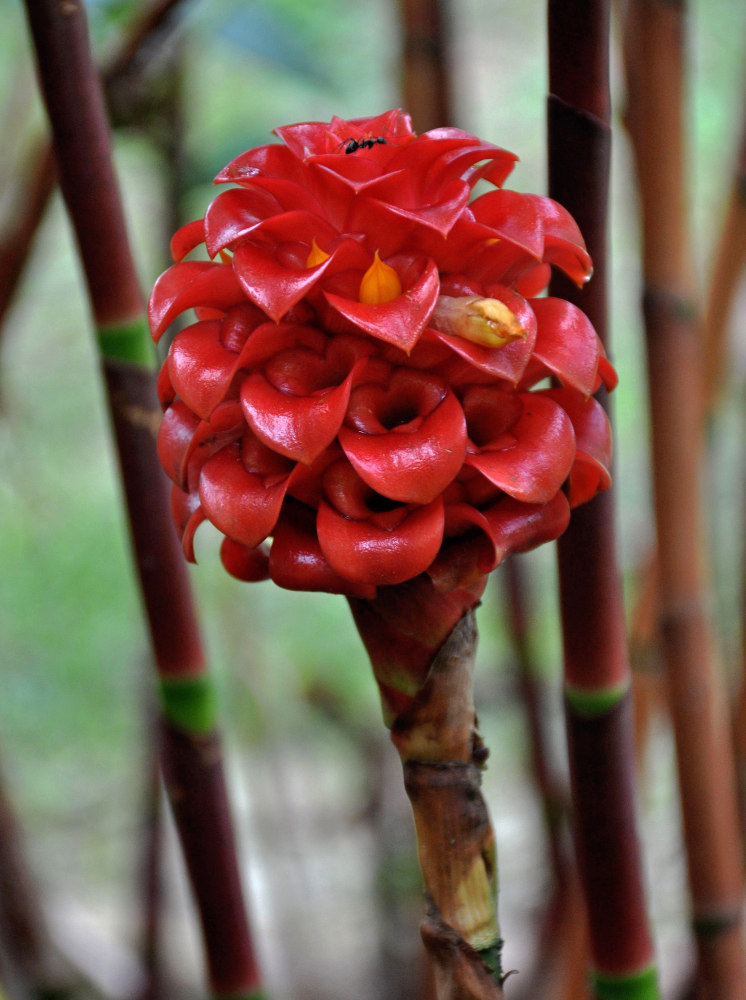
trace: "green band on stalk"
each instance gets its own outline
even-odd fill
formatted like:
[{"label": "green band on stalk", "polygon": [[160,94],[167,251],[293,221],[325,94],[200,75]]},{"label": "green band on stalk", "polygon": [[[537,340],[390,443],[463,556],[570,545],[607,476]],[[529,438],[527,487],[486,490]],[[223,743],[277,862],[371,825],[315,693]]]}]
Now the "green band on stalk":
[{"label": "green band on stalk", "polygon": [[227,995],[223,994],[213,996],[212,1000],[266,1000],[266,994],[262,991],[257,991],[257,992]]},{"label": "green band on stalk", "polygon": [[696,936],[701,939],[710,940],[739,926],[742,921],[740,908],[731,913],[704,915],[695,915],[692,921],[692,928]]},{"label": "green band on stalk", "polygon": [[117,360],[152,368],[154,363],[154,354],[146,319],[143,315],[127,323],[98,326],[96,331],[100,352],[105,359]]},{"label": "green band on stalk", "polygon": [[596,691],[591,691],[575,688],[570,685],[565,685],[564,696],[567,703],[577,714],[587,718],[597,717],[603,715],[616,706],[623,699],[630,689],[630,682],[626,681],[617,686]]},{"label": "green band on stalk", "polygon": [[193,735],[206,735],[214,730],[216,721],[216,697],[211,679],[206,676],[162,679],[160,683],[161,704],[165,718],[176,727]]},{"label": "green band on stalk", "polygon": [[596,973],[592,975],[591,979],[594,996],[598,1000],[659,1000],[659,992],[656,967],[652,966],[642,971],[627,975],[613,976]]}]

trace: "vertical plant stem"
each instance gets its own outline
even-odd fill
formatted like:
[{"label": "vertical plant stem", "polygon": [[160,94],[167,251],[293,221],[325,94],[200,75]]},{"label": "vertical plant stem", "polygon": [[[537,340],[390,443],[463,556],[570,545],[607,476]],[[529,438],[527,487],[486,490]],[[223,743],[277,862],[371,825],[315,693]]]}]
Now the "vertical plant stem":
[{"label": "vertical plant stem", "polygon": [[642,207],[644,296],[643,302],[648,359],[655,512],[658,541],[660,621],[662,645],[676,745],[693,922],[698,948],[700,990],[703,996],[728,1000],[746,995],[746,966],[742,936],[743,872],[735,793],[736,786],[723,680],[717,662],[708,609],[708,584],[703,530],[702,471],[704,408],[702,337],[696,314],[686,212],[685,133],[683,118],[684,58],[684,5],[632,1],[628,8],[625,29],[625,53],[628,87],[627,121],[636,160]]},{"label": "vertical plant stem", "polygon": [[[726,359],[728,355],[729,321],[733,313],[736,295],[746,269],[746,115],[741,125],[741,138],[723,223],[715,250],[713,267],[709,285],[705,310],[705,398],[709,417],[715,412],[721,391],[727,388]],[[734,746],[737,773],[739,810],[742,832],[746,829],[746,579],[741,579],[742,595],[740,685],[733,709]]]},{"label": "vertical plant stem", "polygon": [[[726,360],[728,353],[728,330],[737,292],[746,268],[746,117],[744,117],[738,154],[724,219],[715,253],[705,310],[705,397],[709,416],[715,410],[721,390],[727,387]],[[734,748],[737,774],[739,811],[742,834],[746,828],[746,579],[741,579],[742,594],[740,685],[733,709]]]},{"label": "vertical plant stem", "polygon": [[373,600],[348,599],[355,621],[371,660],[393,739],[402,761],[405,785],[414,815],[420,861],[428,906],[420,931],[433,963],[437,1000],[497,1000],[502,997],[501,942],[497,918],[497,880],[495,840],[480,786],[486,752],[478,732],[473,696],[473,672],[477,638],[473,612],[478,592],[439,593],[424,575],[402,585],[381,588]]},{"label": "vertical plant stem", "polygon": [[[568,740],[575,818],[578,863],[587,904],[595,997],[601,998],[656,998],[658,994],[653,948],[648,923],[636,824],[631,704],[631,682],[614,533],[613,494],[609,491],[574,511],[569,528],[558,543]],[[550,0],[548,7],[549,45],[549,193],[575,215],[594,261],[594,278],[582,293],[558,277],[551,288],[580,306],[592,321],[602,339],[606,339],[606,231],[610,146],[608,62],[609,4],[595,0]]]},{"label": "vertical plant stem", "polygon": [[159,418],[147,326],[111,160],[109,132],[99,80],[90,53],[83,5],[52,0],[27,0],[27,12],[36,50],[39,73],[55,141],[60,183],[74,227],[85,274],[100,347],[136,559],[160,682],[163,710],[161,764],[203,924],[211,986],[214,996],[236,998],[258,997],[259,976],[247,922],[224,781],[220,743],[215,724],[214,698],[200,639],[185,565],[171,523],[166,482],[156,456],[154,437]]},{"label": "vertical plant stem", "polygon": [[403,66],[402,95],[403,105],[411,115],[416,132],[421,132],[453,122],[451,83],[447,50],[447,37],[448,5],[447,0],[398,0],[403,32]]}]

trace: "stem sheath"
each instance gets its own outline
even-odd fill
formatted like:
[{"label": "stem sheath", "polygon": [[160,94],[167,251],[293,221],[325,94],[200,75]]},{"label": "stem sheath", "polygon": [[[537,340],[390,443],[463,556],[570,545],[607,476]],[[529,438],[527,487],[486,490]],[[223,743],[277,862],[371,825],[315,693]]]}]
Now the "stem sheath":
[{"label": "stem sheath", "polygon": [[[477,636],[473,610],[484,582],[477,593],[440,594],[425,576],[398,587],[382,588],[375,600],[349,602],[380,687],[394,743],[402,761],[405,786],[412,807],[428,908],[420,930],[433,964],[438,1000],[492,1000],[502,997],[501,942],[497,916],[497,878],[495,840],[480,784],[487,753],[478,732],[473,693],[473,675]],[[394,676],[402,691],[391,688]]]}]

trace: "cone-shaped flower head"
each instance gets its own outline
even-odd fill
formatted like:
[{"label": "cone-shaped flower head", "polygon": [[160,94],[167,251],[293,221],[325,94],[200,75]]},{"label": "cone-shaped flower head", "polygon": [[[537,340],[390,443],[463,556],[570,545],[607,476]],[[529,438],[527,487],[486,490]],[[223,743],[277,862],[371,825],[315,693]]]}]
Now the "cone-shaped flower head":
[{"label": "cone-shaped flower head", "polygon": [[[516,157],[455,128],[414,135],[408,115],[392,110],[376,118],[291,125],[275,130],[282,141],[245,152],[222,170],[215,181],[229,185],[209,206],[204,219],[184,226],[171,241],[176,263],[158,279],[148,306],[154,339],[158,339],[178,315],[193,309],[196,319],[175,335],[158,383],[165,414],[159,437],[160,458],[174,482],[173,512],[187,558],[193,558],[194,530],[207,518],[223,533],[222,560],[229,571],[246,581],[271,577],[283,587],[373,597],[377,589],[425,574],[446,591],[490,571],[509,552],[534,546],[563,532],[572,507],[609,485],[610,439],[606,415],[592,396],[602,381],[612,389],[616,376],[588,319],[567,301],[542,296],[553,264],[582,285],[592,266],[576,224],[557,202],[502,188]],[[471,197],[479,180],[492,185],[486,193]],[[184,260],[202,246],[202,259]]]}]

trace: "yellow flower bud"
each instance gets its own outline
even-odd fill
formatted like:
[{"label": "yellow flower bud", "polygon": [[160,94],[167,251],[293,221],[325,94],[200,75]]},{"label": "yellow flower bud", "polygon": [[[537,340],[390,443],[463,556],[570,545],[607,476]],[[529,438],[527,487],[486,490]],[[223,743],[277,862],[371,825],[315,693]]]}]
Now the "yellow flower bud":
[{"label": "yellow flower bud", "polygon": [[515,314],[501,301],[493,298],[440,296],[430,320],[430,325],[439,331],[468,340],[485,347],[498,348],[518,339],[525,339],[526,333]]}]

